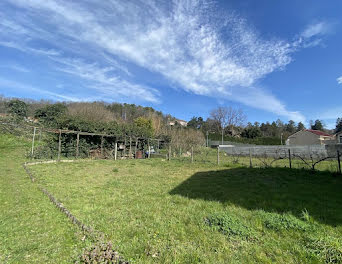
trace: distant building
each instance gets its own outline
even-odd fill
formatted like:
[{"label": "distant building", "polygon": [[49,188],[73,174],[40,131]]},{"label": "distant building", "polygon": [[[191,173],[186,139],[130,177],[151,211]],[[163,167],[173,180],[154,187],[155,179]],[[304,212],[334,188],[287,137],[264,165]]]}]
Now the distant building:
[{"label": "distant building", "polygon": [[286,145],[323,145],[332,144],[336,142],[335,140],[335,136],[329,134],[322,131],[318,130],[305,129],[297,132],[290,136],[288,138],[286,141]]},{"label": "distant building", "polygon": [[36,118],[32,117],[27,117],[26,116],[25,121],[32,123],[37,123],[40,121]]},{"label": "distant building", "polygon": [[178,123],[180,125],[184,127],[187,127],[187,123],[188,125],[187,121],[182,120],[178,119],[176,119],[174,120],[169,122],[169,125],[172,126],[176,125]]},{"label": "distant building", "polygon": [[342,131],[336,134],[336,140],[337,144],[342,144]]}]

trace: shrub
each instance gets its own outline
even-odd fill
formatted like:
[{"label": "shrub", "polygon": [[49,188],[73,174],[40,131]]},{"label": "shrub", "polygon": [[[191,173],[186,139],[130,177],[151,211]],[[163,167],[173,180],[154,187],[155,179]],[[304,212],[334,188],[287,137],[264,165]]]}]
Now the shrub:
[{"label": "shrub", "polygon": [[6,105],[7,108],[9,113],[16,117],[20,119],[22,119],[27,116],[27,104],[24,102],[17,99],[12,99],[14,100],[9,101]]}]

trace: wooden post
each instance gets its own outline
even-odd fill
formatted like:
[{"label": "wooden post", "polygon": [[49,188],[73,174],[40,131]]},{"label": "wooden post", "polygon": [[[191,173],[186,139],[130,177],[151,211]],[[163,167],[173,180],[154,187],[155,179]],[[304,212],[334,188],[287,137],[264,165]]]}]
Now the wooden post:
[{"label": "wooden post", "polygon": [[340,154],[339,150],[337,150],[337,154],[338,166],[339,174],[342,174],[341,169],[341,167]]},{"label": "wooden post", "polygon": [[148,158],[150,158],[150,142],[148,138]]},{"label": "wooden post", "polygon": [[103,157],[103,148],[104,140],[104,136],[102,136],[101,139],[101,157]]},{"label": "wooden post", "polygon": [[77,133],[77,137],[76,148],[76,160],[79,156],[79,143],[80,135],[81,134]]},{"label": "wooden post", "polygon": [[62,133],[60,128],[59,132],[59,136],[58,149],[58,161],[60,161],[61,151],[61,135]]},{"label": "wooden post", "polygon": [[251,149],[249,149],[249,156],[250,164],[250,168],[253,168],[252,159]]},{"label": "wooden post", "polygon": [[40,130],[39,134],[39,138],[38,140],[40,143],[42,135],[42,130],[40,128],[39,132]]},{"label": "wooden post", "polygon": [[159,138],[157,141],[158,149],[157,147],[158,154],[159,152],[160,147],[159,142]]},{"label": "wooden post", "polygon": [[179,147],[179,157],[181,157],[181,147]]},{"label": "wooden post", "polygon": [[219,166],[219,145],[217,148],[217,163]]},{"label": "wooden post", "polygon": [[193,151],[193,147],[191,147],[191,163],[193,163],[194,159]]},{"label": "wooden post", "polygon": [[125,135],[124,144],[123,156],[126,157],[126,137]]},{"label": "wooden post", "polygon": [[169,162],[171,159],[171,144],[169,144],[168,157]]},{"label": "wooden post", "polygon": [[135,141],[135,153],[134,157],[136,158],[137,148],[138,142],[138,138],[136,138]]},{"label": "wooden post", "polygon": [[130,137],[129,141],[130,139],[129,152],[129,157],[131,160],[132,156],[132,139],[131,137]]},{"label": "wooden post", "polygon": [[292,164],[291,151],[292,150],[288,149],[289,159],[289,164],[290,170],[292,168]]},{"label": "wooden post", "polygon": [[32,145],[31,156],[33,159],[34,152],[34,148],[35,138],[36,132],[36,128],[35,126],[33,132]]},{"label": "wooden post", "polygon": [[114,160],[117,160],[117,142],[115,139],[115,145],[114,156]]}]

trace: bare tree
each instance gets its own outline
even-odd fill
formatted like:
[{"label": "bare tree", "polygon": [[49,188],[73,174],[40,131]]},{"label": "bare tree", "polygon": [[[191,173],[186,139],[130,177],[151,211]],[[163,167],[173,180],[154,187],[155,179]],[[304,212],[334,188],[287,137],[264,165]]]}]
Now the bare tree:
[{"label": "bare tree", "polygon": [[216,120],[217,130],[219,131],[228,128],[230,132],[234,135],[234,127],[241,126],[242,126],[246,119],[246,116],[242,110],[243,109],[236,109],[229,106],[230,107],[219,107],[211,111],[210,116],[215,122]]}]

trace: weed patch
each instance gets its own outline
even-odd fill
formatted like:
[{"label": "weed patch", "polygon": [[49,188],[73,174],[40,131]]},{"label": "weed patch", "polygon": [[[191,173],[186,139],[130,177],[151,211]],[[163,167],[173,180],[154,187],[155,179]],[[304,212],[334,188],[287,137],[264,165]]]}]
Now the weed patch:
[{"label": "weed patch", "polygon": [[263,221],[266,228],[276,230],[276,231],[291,230],[305,231],[309,229],[311,227],[308,223],[301,220],[290,214],[286,214],[270,213],[262,212],[261,217]]},{"label": "weed patch", "polygon": [[97,243],[89,248],[84,250],[83,254],[75,261],[76,264],[87,263],[106,263],[125,264],[130,263],[125,261],[119,256],[118,252],[114,251],[111,243]]},{"label": "weed patch", "polygon": [[234,237],[238,237],[245,240],[250,240],[255,238],[256,236],[256,232],[252,229],[243,224],[240,219],[230,214],[226,213],[223,213],[219,214],[214,214],[210,216],[205,219],[205,223],[214,229],[229,237],[233,236]]}]

